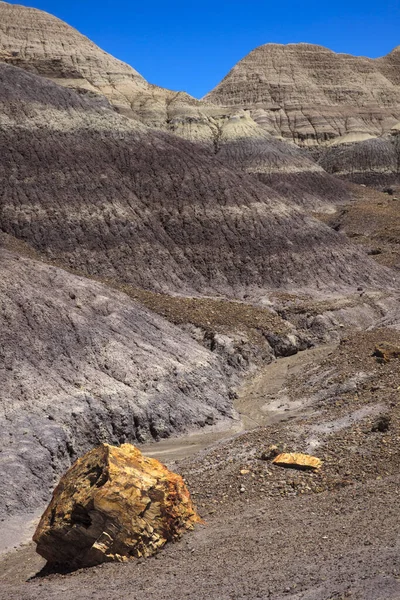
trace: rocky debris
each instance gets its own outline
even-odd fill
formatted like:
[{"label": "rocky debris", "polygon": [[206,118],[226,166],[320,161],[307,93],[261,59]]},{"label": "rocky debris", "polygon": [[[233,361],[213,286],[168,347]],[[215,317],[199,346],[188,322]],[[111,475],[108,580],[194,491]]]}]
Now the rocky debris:
[{"label": "rocky debris", "polygon": [[103,444],[79,459],[63,477],[54,492],[51,502],[42,517],[33,538],[37,552],[47,560],[49,564],[78,568],[92,566],[105,562],[123,562],[133,557],[138,558],[152,556],[169,541],[174,541],[201,520],[192,504],[189,493],[181,476],[171,472],[157,460],[145,457],[135,446],[124,444],[118,448]]},{"label": "rocky debris", "polygon": [[266,44],[253,50],[232,69],[217,87],[206,96],[205,100],[218,105],[247,109],[256,123],[260,124],[267,132],[305,146],[324,144],[332,141],[344,143],[364,140],[391,130],[400,119],[400,89],[398,75],[400,56],[400,46],[386,56],[375,60],[336,53],[321,46],[303,43],[298,44]]},{"label": "rocky debris", "polygon": [[353,202],[344,206],[334,214],[328,215],[320,214],[318,218],[336,230],[345,233],[353,242],[362,246],[369,255],[374,257],[375,262],[398,270],[400,266],[400,228],[398,207],[392,196],[383,193],[376,189],[352,185],[352,191],[354,198]]},{"label": "rocky debris", "polygon": [[[372,350],[379,341],[384,339],[394,344],[399,344],[399,331],[387,329],[366,332],[348,332],[345,342],[323,354],[313,354],[313,361],[301,362],[309,351],[296,355],[296,365],[285,369],[286,377],[280,384],[285,392],[277,396],[295,402],[303,401],[307,410],[283,412],[279,420],[221,443],[198,457],[189,458],[179,464],[179,472],[183,474],[202,516],[206,517],[213,511],[222,514],[234,505],[239,512],[244,504],[321,493],[327,491],[331,493],[343,488],[398,475],[400,436],[399,374],[393,362],[379,364],[372,355]],[[323,468],[307,471],[279,468],[272,465],[270,460],[259,460],[270,446],[278,446],[280,454],[292,450],[318,457],[323,463]],[[383,415],[391,417],[388,430],[370,433],[378,418]],[[280,376],[268,365],[263,376],[268,380],[273,372],[276,379]],[[263,390],[257,385],[250,399],[255,402]],[[264,394],[262,404],[267,414],[274,417],[269,411],[268,397]],[[245,469],[251,472],[244,476],[239,472]],[[246,493],[239,493],[242,484]]]},{"label": "rocky debris", "polygon": [[194,428],[204,428],[209,423],[230,423],[233,415],[231,385],[217,356],[196,342],[181,330],[122,293],[97,282],[70,274],[63,270],[0,248],[0,488],[0,516],[23,510],[32,510],[46,502],[57,479],[77,457],[102,442],[117,445],[126,442],[141,443],[167,437]]},{"label": "rocky debris", "polygon": [[393,359],[400,358],[400,346],[395,345],[389,342],[384,341],[377,344],[372,355],[384,361],[384,362],[388,362]]},{"label": "rocky debris", "polygon": [[372,432],[377,432],[384,433],[388,431],[390,427],[391,419],[390,415],[380,415],[373,423],[371,429]]},{"label": "rocky debris", "polygon": [[322,462],[319,458],[305,454],[301,453],[282,453],[277,456],[273,459],[272,463],[280,466],[298,469],[303,470],[308,470],[310,469],[315,470],[321,468]]}]

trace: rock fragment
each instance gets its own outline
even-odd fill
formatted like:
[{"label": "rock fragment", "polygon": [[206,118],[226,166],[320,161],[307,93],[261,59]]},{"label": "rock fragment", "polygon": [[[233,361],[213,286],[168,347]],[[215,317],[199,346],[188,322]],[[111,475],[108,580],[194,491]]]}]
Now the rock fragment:
[{"label": "rock fragment", "polygon": [[371,429],[372,432],[379,432],[383,433],[388,431],[390,427],[391,419],[389,415],[384,414],[377,417],[373,423]]},{"label": "rock fragment", "polygon": [[189,492],[180,476],[171,472],[157,460],[145,457],[134,445],[125,444],[118,448],[103,443],[79,459],[62,478],[38,526],[33,538],[37,545],[37,552],[51,564],[79,568],[113,561],[122,562],[134,557],[146,557],[156,553],[166,542],[175,540],[201,520],[192,503]]},{"label": "rock fragment", "polygon": [[261,454],[261,460],[269,461],[275,458],[280,454],[282,453],[282,448],[276,445],[271,445],[268,449]]},{"label": "rock fragment", "polygon": [[282,453],[277,456],[272,462],[277,465],[285,467],[298,468],[296,469],[305,470],[311,469],[314,470],[319,469],[322,465],[322,461],[319,459],[310,455],[298,453]]},{"label": "rock fragment", "polygon": [[373,355],[379,359],[383,360],[384,362],[388,362],[393,359],[400,358],[400,346],[384,341],[375,346],[375,349]]}]

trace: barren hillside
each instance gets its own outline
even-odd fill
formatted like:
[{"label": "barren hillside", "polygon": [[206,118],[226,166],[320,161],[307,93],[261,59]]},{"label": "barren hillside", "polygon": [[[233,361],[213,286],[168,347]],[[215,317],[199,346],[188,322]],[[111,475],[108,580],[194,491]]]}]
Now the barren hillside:
[{"label": "barren hillside", "polygon": [[252,51],[231,70],[219,85],[204,98],[211,103],[250,110],[253,119],[271,133],[293,141],[300,145],[317,145],[333,139],[345,141],[358,141],[387,132],[400,119],[400,48],[396,49],[385,57],[376,60],[336,53],[323,47],[309,44],[266,44]]},{"label": "barren hillside", "polygon": [[31,511],[47,499],[49,492],[63,470],[78,456],[100,442],[121,443],[128,440],[142,442],[210,424],[232,416],[232,408],[226,376],[216,356],[195,342],[180,330],[123,294],[98,283],[74,276],[62,270],[0,248],[0,348],[0,373],[2,382],[0,412],[0,475],[2,482],[0,498],[0,512],[2,516],[25,510]]},{"label": "barren hillside", "polygon": [[336,290],[363,285],[390,285],[393,277],[350,244],[346,239],[285,201],[277,193],[247,176],[239,176],[201,147],[167,134],[148,130],[144,126],[42,78],[5,64],[0,66],[0,140],[3,158],[0,168],[0,179],[3,183],[0,216],[2,230],[28,242],[51,259],[92,275],[111,277],[149,289],[186,294],[221,294],[233,297],[256,296],[270,288]]},{"label": "barren hillside", "polygon": [[309,157],[297,151],[295,147],[274,139],[263,127],[252,119],[249,112],[199,101],[186,94],[165,89],[150,84],[132,68],[106,53],[77,31],[53,16],[38,10],[0,2],[0,60],[48,78],[60,85],[74,89],[97,100],[102,106],[107,102],[119,112],[151,127],[168,131],[187,140],[199,143],[222,160],[226,160],[231,168],[258,175],[261,179],[294,202],[313,210],[328,211],[338,202],[350,199],[345,186],[331,177]]}]

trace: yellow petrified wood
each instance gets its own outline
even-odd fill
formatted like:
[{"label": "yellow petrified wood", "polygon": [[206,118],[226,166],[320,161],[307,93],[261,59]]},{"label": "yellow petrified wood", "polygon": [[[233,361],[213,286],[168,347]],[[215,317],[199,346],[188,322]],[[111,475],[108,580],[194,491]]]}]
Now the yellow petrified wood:
[{"label": "yellow petrified wood", "polygon": [[175,540],[201,520],[192,503],[189,492],[180,476],[171,472],[157,460],[145,457],[134,445],[125,444],[118,448],[104,444],[81,457],[62,478],[54,492],[51,502],[42,517],[33,538],[37,545],[37,552],[53,564],[57,563],[75,567],[88,566],[111,561],[125,561],[132,557],[151,556],[168,541]]},{"label": "yellow petrified wood", "polygon": [[310,455],[298,453],[282,453],[277,456],[272,462],[280,466],[289,467],[307,470],[308,469],[319,469],[322,465],[322,461],[319,459]]}]

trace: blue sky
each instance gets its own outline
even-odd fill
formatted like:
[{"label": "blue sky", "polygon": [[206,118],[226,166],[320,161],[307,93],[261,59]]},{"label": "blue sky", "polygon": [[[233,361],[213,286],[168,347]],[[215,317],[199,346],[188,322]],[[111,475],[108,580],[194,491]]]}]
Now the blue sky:
[{"label": "blue sky", "polygon": [[382,56],[400,44],[400,0],[273,0],[251,0],[243,1],[199,0],[195,2],[179,0],[142,0],[138,2],[125,0],[20,0],[12,3],[36,7],[51,13],[66,21],[110,53],[130,64],[152,83],[175,90],[184,90],[199,98],[212,89],[241,58],[258,45],[269,42],[285,43],[302,41],[323,45],[336,51],[372,57]]}]

